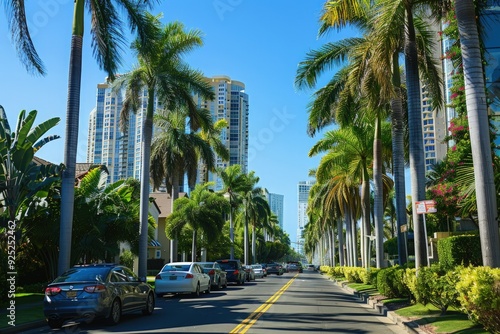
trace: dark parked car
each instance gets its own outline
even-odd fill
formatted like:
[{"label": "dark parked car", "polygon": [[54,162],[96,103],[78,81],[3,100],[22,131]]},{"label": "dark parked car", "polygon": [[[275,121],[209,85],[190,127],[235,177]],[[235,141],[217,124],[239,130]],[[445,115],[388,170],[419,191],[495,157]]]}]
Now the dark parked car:
[{"label": "dark parked car", "polygon": [[284,272],[283,266],[277,263],[267,263],[266,266],[266,271],[268,275],[273,274],[282,275]]},{"label": "dark parked car", "polygon": [[227,281],[236,283],[239,285],[244,284],[246,279],[246,273],[240,261],[241,260],[237,260],[224,259],[222,260],[218,260],[216,261],[227,274]]},{"label": "dark parked car", "polygon": [[61,328],[65,321],[90,322],[97,317],[103,317],[111,324],[119,323],[122,313],[126,312],[139,311],[146,315],[152,314],[155,306],[155,297],[154,292],[144,278],[140,279],[128,268],[120,265],[110,264],[75,266],[64,273],[47,286],[45,293],[43,310],[48,325],[52,328]]},{"label": "dark parked car", "polygon": [[218,262],[197,262],[202,268],[204,272],[210,276],[211,285],[216,289],[221,289],[222,287],[227,288],[227,273],[223,270]]},{"label": "dark parked car", "polygon": [[303,271],[303,267],[301,262],[300,262],[291,261],[287,263],[286,268],[286,272],[297,272],[302,273]]}]

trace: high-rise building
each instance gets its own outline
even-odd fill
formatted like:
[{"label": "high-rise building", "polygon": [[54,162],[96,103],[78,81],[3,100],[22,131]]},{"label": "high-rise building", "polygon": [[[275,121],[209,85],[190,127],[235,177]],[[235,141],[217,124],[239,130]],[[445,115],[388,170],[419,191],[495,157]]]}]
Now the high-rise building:
[{"label": "high-rise building", "polygon": [[[142,163],[142,137],[143,116],[146,112],[147,102],[147,91],[142,89],[140,98],[142,107],[136,114],[130,113],[127,131],[123,133],[120,128],[120,113],[122,106],[122,94],[115,91],[106,83],[101,83],[97,85],[96,107],[91,111],[89,121],[88,140],[87,163],[105,164],[109,171],[108,181],[112,182],[129,177],[140,179]],[[198,106],[210,110],[214,120],[225,119],[229,126],[221,132],[222,141],[230,151],[230,162],[224,162],[221,158],[217,157],[215,166],[224,168],[230,165],[238,164],[242,166],[243,172],[247,173],[248,161],[248,115],[249,109],[248,96],[245,92],[245,85],[241,82],[232,80],[226,76],[219,76],[208,79],[217,95],[214,101],[208,101],[194,95],[194,99]],[[216,181],[216,190],[222,189],[222,181],[216,176],[209,172],[209,181]],[[154,107],[156,111],[157,103]]]},{"label": "high-rise building", "polygon": [[[216,156],[216,168],[225,168],[229,166],[237,164],[241,165],[242,170],[245,174],[248,170],[248,158],[249,98],[245,91],[245,86],[242,82],[233,80],[227,76],[215,76],[207,79],[213,88],[215,95],[215,99],[211,101],[203,99],[199,96],[195,96],[195,101],[199,107],[206,109],[210,111],[214,122],[223,119],[227,121],[228,127],[221,132],[221,140],[229,150],[230,156],[228,161],[223,161],[220,157]],[[215,182],[215,190],[219,190],[223,188],[222,180],[215,174],[209,171],[207,180]],[[205,168],[200,168],[198,179],[203,180],[206,172]]]},{"label": "high-rise building", "polygon": [[[142,108],[135,113],[130,113],[128,120],[128,125],[124,133],[120,127],[120,114],[122,107],[122,92],[115,92],[108,83],[99,83],[97,87],[96,107],[91,111],[89,119],[88,140],[87,163],[104,164],[108,169],[109,173],[108,182],[115,182],[121,179],[132,177],[136,179],[140,179],[142,164],[142,139],[143,117],[146,113],[147,103],[147,90],[141,90],[139,98]],[[157,107],[157,101],[154,107],[155,111]]]},{"label": "high-rise building", "polygon": [[303,247],[305,239],[302,236],[305,226],[308,222],[307,208],[310,188],[314,185],[314,181],[299,181],[297,190],[298,198],[298,217],[297,240],[297,252],[303,254]]},{"label": "high-rise building", "polygon": [[284,203],[284,195],[277,194],[273,193],[268,193],[268,201],[271,211],[277,216],[280,228],[283,230],[283,217],[284,213],[283,209]]}]

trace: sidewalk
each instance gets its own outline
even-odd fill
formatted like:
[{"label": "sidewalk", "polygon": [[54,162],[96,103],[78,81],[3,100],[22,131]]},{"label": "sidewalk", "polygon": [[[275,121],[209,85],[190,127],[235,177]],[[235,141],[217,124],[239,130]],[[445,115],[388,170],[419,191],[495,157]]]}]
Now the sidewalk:
[{"label": "sidewalk", "polygon": [[[47,325],[45,320],[39,320],[20,324],[16,324],[16,326],[0,327],[0,333],[4,334],[19,333],[29,330],[45,326]],[[16,313],[22,313],[22,309],[29,309],[35,307],[33,306],[38,306],[42,307],[42,303],[30,303],[16,307]],[[4,320],[7,315],[7,311],[6,308],[0,309],[0,316],[4,318]]]},{"label": "sidewalk", "polygon": [[368,293],[361,293],[357,291],[352,289],[347,286],[348,282],[344,281],[338,281],[334,279],[330,278],[325,276],[325,277],[344,289],[346,291],[356,296],[370,307],[375,310],[377,310],[379,314],[385,316],[395,324],[405,329],[408,333],[423,334],[436,334],[432,330],[423,328],[416,323],[412,321],[400,316],[393,311],[389,311],[383,303],[370,299]]}]

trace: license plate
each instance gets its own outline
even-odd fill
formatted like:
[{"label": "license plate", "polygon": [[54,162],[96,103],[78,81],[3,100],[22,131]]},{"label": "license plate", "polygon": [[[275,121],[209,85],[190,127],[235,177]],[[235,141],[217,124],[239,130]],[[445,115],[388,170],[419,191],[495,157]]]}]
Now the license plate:
[{"label": "license plate", "polygon": [[66,293],[66,297],[68,298],[72,298],[76,297],[77,292],[75,291],[67,291]]},{"label": "license plate", "polygon": [[170,275],[169,280],[177,280],[177,276],[171,276]]}]

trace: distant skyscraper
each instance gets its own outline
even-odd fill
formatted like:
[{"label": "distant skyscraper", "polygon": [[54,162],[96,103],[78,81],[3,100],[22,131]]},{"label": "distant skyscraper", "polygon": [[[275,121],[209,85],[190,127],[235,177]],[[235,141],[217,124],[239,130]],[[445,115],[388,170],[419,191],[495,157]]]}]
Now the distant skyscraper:
[{"label": "distant skyscraper", "polygon": [[297,250],[299,253],[303,253],[303,244],[305,239],[301,237],[305,226],[308,222],[307,208],[310,189],[314,183],[314,181],[300,181],[298,184],[298,218],[297,241]]},{"label": "distant skyscraper", "polygon": [[[243,173],[246,173],[248,169],[248,131],[249,125],[248,121],[249,109],[249,100],[248,96],[245,92],[245,85],[241,82],[232,80],[227,76],[215,76],[211,78],[207,78],[214,89],[215,95],[215,100],[211,101],[195,96],[195,101],[199,107],[209,110],[214,121],[225,119],[229,126],[221,132],[221,139],[229,150],[230,154],[229,162],[225,162],[219,157],[216,158],[216,168],[223,168],[237,164],[241,165]],[[215,182],[215,190],[219,190],[223,188],[222,180],[215,174],[209,171],[207,180]],[[200,168],[198,179],[201,180],[206,171]]]},{"label": "distant skyscraper", "polygon": [[283,223],[284,225],[283,218],[283,217],[284,195],[276,194],[272,193],[268,193],[268,200],[270,207],[271,211],[277,216],[279,223],[280,228],[283,230]]}]

